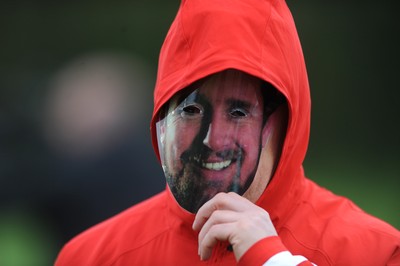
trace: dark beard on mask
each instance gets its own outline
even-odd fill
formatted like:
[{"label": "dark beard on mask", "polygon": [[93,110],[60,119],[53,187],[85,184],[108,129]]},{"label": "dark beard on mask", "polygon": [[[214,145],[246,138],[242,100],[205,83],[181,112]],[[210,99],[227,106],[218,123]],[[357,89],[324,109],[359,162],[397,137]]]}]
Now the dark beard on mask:
[{"label": "dark beard on mask", "polygon": [[[235,175],[231,177],[230,183],[227,188],[224,188],[223,182],[213,181],[207,181],[202,175],[199,163],[194,160],[197,156],[198,160],[203,160],[200,158],[207,158],[212,152],[209,148],[200,144],[200,140],[204,138],[198,136],[193,142],[190,148],[182,154],[180,158],[183,168],[174,176],[167,167],[164,168],[166,180],[173,195],[181,207],[192,213],[196,213],[203,204],[220,192],[228,192],[232,191],[238,193],[239,195],[243,195],[253,181],[258,165],[258,160],[255,164],[253,171],[248,175],[244,184],[240,185],[240,178],[243,162],[245,159],[246,155],[242,148],[239,144],[236,145],[237,149],[224,151],[219,153],[219,157],[224,158],[234,158],[236,162],[236,171]],[[261,149],[261,145],[258,152],[260,156]]]},{"label": "dark beard on mask", "polygon": [[201,206],[212,197],[208,195],[214,195],[213,190],[217,191],[220,186],[217,182],[211,182],[214,184],[210,184],[210,182],[206,182],[201,175],[199,168],[190,163],[185,163],[183,168],[176,176],[172,176],[166,168],[166,179],[169,186],[175,198],[181,207],[192,213],[196,213]]},{"label": "dark beard on mask", "polygon": [[[225,189],[222,188],[222,182],[214,181],[206,181],[201,174],[199,167],[188,162],[184,164],[183,169],[175,176],[173,177],[166,167],[165,171],[166,179],[170,189],[175,198],[181,207],[192,213],[196,213],[203,204],[220,192],[228,192],[232,191],[242,195],[248,188],[252,182],[256,172],[257,166],[247,178],[245,184],[241,185],[238,183],[240,178],[240,169],[237,170],[236,174],[237,176],[233,177],[229,186]],[[237,165],[240,167],[241,163]]]}]

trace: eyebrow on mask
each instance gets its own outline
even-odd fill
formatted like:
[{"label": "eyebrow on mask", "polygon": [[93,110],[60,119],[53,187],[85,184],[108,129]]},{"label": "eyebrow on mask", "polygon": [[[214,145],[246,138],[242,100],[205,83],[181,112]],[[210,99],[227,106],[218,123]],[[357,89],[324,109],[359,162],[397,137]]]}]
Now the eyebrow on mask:
[{"label": "eyebrow on mask", "polygon": [[232,99],[227,99],[225,102],[227,106],[234,108],[243,108],[247,110],[251,109],[249,108],[256,106],[248,101],[246,101],[238,99],[230,98]]},{"label": "eyebrow on mask", "polygon": [[209,100],[207,96],[206,98],[204,95],[198,93],[193,95],[191,96],[193,97],[189,97],[186,99],[186,103],[197,103],[203,106],[205,108],[203,109],[208,109],[212,110],[213,109]]}]

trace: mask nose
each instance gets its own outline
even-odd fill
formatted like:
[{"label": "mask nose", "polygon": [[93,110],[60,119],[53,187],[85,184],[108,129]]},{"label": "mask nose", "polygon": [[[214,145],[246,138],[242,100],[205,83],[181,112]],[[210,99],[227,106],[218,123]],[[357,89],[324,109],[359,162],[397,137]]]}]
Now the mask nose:
[{"label": "mask nose", "polygon": [[215,151],[223,150],[228,145],[229,139],[229,133],[230,129],[226,127],[223,123],[218,123],[218,121],[212,122],[214,123],[210,123],[208,127],[207,133],[203,141],[203,144],[212,150]]}]

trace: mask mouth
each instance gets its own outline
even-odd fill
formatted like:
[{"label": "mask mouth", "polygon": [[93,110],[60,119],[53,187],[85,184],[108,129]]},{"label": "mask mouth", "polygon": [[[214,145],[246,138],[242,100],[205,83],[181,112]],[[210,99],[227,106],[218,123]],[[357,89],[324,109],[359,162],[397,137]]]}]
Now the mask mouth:
[{"label": "mask mouth", "polygon": [[219,171],[223,170],[227,168],[233,163],[236,162],[233,160],[224,160],[220,162],[207,162],[199,161],[198,164],[200,164],[203,169],[215,171]]},{"label": "mask mouth", "polygon": [[237,162],[241,157],[242,152],[240,148],[233,150],[226,150],[219,152],[214,152],[203,150],[205,151],[198,153],[189,152],[182,153],[181,160],[183,164],[190,164],[200,169],[212,171],[222,171],[226,169]]}]

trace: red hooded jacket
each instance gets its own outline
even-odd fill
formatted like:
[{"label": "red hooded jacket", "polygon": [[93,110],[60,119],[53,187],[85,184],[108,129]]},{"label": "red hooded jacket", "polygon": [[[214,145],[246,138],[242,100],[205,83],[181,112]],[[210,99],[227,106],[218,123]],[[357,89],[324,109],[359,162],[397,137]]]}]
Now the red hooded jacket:
[{"label": "red hooded jacket", "polygon": [[[251,247],[240,260],[241,265],[260,265],[279,252],[287,250],[296,255],[301,255],[317,265],[400,265],[400,232],[387,224],[363,212],[349,200],[335,195],[317,185],[305,177],[302,165],[307,149],[310,126],[310,103],[309,86],[301,47],[290,11],[283,0],[183,0],[161,50],[154,100],[155,105],[151,128],[154,148],[158,156],[157,140],[155,125],[158,111],[172,96],[195,81],[214,73],[231,68],[240,70],[269,82],[286,97],[289,111],[288,127],[280,160],[273,178],[256,204],[268,211],[279,236],[263,239]],[[236,261],[232,252],[228,250],[226,243],[219,243],[214,249],[211,259],[207,261],[200,261],[198,254],[197,232],[192,231],[194,216],[180,207],[167,187],[165,191],[86,231],[68,243],[59,254],[56,265],[86,265],[235,265]]]}]

